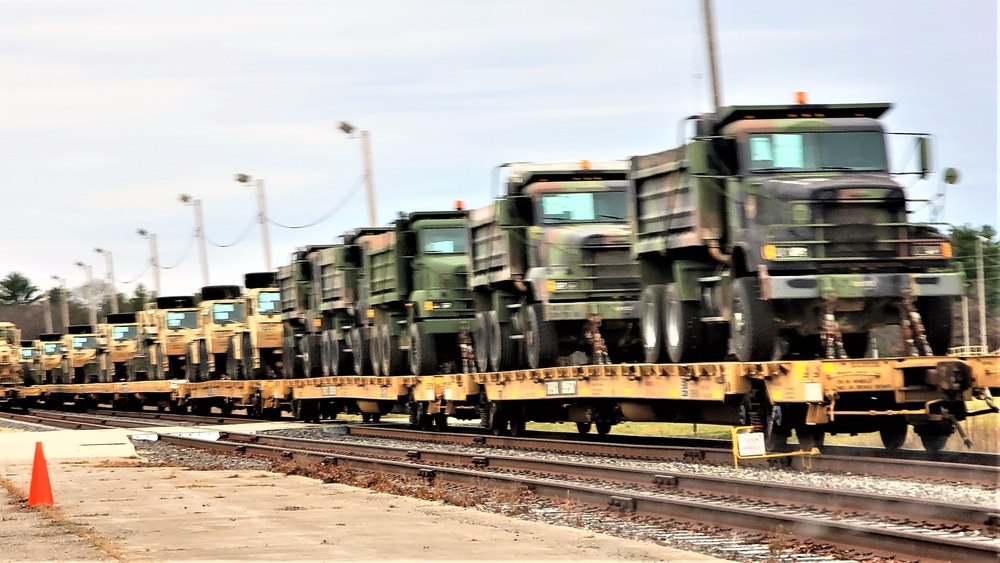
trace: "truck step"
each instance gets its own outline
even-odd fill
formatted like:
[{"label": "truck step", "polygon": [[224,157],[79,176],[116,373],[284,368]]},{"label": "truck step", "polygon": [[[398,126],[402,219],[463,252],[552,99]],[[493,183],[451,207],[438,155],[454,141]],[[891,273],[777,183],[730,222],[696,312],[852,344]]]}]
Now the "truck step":
[{"label": "truck step", "polygon": [[715,316],[711,317],[701,317],[700,320],[704,323],[726,323],[730,322],[725,318],[720,316]]}]

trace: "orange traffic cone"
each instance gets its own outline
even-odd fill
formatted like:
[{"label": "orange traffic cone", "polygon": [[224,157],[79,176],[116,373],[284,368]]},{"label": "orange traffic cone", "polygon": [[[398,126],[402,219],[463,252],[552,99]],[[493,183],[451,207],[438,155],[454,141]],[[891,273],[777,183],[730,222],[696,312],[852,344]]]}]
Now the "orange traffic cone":
[{"label": "orange traffic cone", "polygon": [[37,506],[41,505],[52,506],[54,503],[46,461],[41,442],[36,442],[36,447],[31,478],[30,490],[27,502],[29,506]]}]

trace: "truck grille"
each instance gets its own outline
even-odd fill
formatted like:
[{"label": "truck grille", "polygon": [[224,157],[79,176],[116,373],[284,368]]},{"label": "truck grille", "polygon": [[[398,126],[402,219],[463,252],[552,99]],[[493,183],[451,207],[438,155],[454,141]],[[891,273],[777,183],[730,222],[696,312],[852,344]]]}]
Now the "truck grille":
[{"label": "truck grille", "polygon": [[890,258],[898,256],[897,242],[890,242],[905,238],[905,227],[893,225],[896,221],[896,212],[886,207],[884,202],[874,203],[830,203],[822,206],[823,222],[826,226],[822,227],[822,236],[827,242],[824,246],[825,258],[850,258],[869,259]]},{"label": "truck grille", "polygon": [[584,266],[589,269],[588,276],[591,280],[593,289],[599,291],[621,291],[630,292],[639,290],[638,263],[631,257],[629,247],[615,245],[602,247],[598,246],[584,248]]}]

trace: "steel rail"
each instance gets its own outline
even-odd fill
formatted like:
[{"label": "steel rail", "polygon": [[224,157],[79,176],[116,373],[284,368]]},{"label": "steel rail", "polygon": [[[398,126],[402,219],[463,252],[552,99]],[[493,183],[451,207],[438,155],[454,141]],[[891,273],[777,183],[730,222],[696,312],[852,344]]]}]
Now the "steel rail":
[{"label": "steel rail", "polygon": [[671,518],[771,533],[778,530],[841,546],[871,550],[882,553],[918,557],[923,561],[995,561],[1000,554],[1000,548],[993,543],[980,542],[937,534],[908,532],[890,527],[875,527],[774,511],[726,505],[722,503],[665,498],[652,493],[630,492],[626,495],[592,485],[566,482],[556,483],[538,478],[443,466],[435,466],[408,460],[374,459],[351,455],[332,455],[322,452],[233,441],[212,441],[188,437],[161,435],[160,440],[176,445],[231,453],[257,455],[304,464],[324,464],[422,478],[430,482],[442,482],[475,487],[491,486],[507,488],[525,487],[539,496],[557,501],[570,501],[647,516]]},{"label": "steel rail", "polygon": [[846,510],[867,511],[902,518],[926,518],[938,523],[992,526],[994,509],[947,502],[896,496],[888,496],[848,490],[834,490],[746,479],[711,476],[688,472],[669,472],[566,461],[541,460],[524,457],[504,456],[487,456],[471,453],[434,450],[417,450],[410,448],[229,432],[221,432],[220,440],[261,445],[279,448],[307,450],[333,454],[374,456],[512,471],[529,471],[653,487],[657,489],[747,497],[761,500],[803,504],[838,511]]},{"label": "steel rail", "polygon": [[[566,453],[584,454],[633,459],[656,460],[676,460],[692,462],[732,463],[732,447],[719,448],[630,444],[528,437],[496,436],[478,433],[431,432],[379,426],[347,425],[349,434],[355,436],[459,444]],[[806,459],[800,456],[780,458],[740,460],[741,465],[761,467],[778,466],[805,469],[804,464],[811,464],[811,470],[937,480],[994,486],[1000,483],[1000,467],[985,465],[845,456],[824,454]]]}]

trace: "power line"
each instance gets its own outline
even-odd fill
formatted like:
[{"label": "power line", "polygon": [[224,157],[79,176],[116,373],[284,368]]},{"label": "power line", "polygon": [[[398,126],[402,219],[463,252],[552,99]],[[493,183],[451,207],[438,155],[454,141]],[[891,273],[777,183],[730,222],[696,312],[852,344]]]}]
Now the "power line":
[{"label": "power line", "polygon": [[171,266],[160,266],[161,269],[166,270],[174,269],[182,264],[189,254],[194,245],[194,243],[197,237],[192,234],[189,245],[184,252],[182,256],[179,261],[175,265]]},{"label": "power line", "polygon": [[269,218],[270,223],[281,228],[292,229],[299,229],[311,227],[319,224],[325,221],[331,217],[343,207],[361,188],[368,177],[366,172],[353,188],[328,212],[315,221],[302,225],[295,226],[282,224]]},{"label": "power line", "polygon": [[133,283],[139,280],[148,270],[153,260],[149,260],[145,262],[145,264],[140,273],[136,275],[133,279],[126,281],[120,279],[116,277],[116,281],[121,284],[126,285]]},{"label": "power line", "polygon": [[249,223],[235,241],[229,244],[220,244],[213,241],[203,233],[203,235],[208,243],[215,247],[222,248],[226,248],[234,246],[243,241],[249,234],[257,220],[258,216],[254,215],[250,219]]}]

